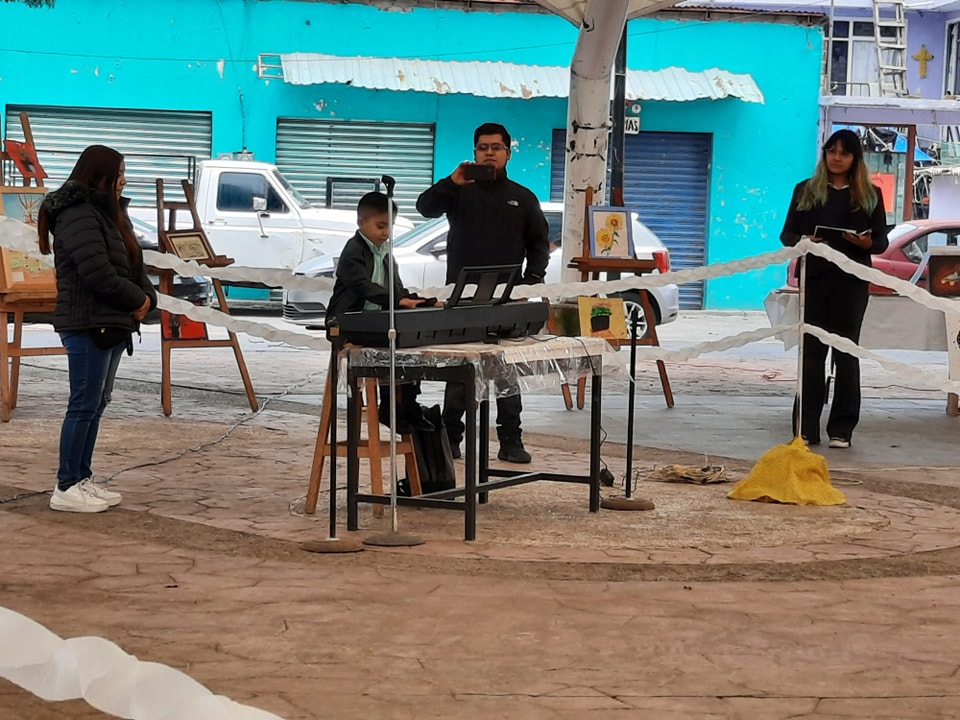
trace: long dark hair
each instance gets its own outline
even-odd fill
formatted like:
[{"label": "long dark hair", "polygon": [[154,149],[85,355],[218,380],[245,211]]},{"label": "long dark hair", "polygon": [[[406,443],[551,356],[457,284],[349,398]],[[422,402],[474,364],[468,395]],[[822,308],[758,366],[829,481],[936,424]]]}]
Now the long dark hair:
[{"label": "long dark hair", "polygon": [[[142,267],[142,252],[125,211],[121,207],[116,190],[124,159],[122,154],[112,148],[101,145],[91,145],[82,152],[67,181],[75,183],[91,190],[103,191],[107,196],[112,218],[120,233],[129,255],[135,267]],[[48,209],[42,205],[37,222],[40,251],[48,255],[51,251]]]},{"label": "long dark hair", "polygon": [[821,149],[821,155],[813,175],[807,183],[798,205],[799,210],[809,210],[816,205],[826,204],[829,178],[826,162],[827,152],[839,144],[842,149],[854,157],[849,173],[849,181],[851,193],[851,207],[860,208],[869,213],[876,207],[878,200],[876,192],[870,180],[868,169],[864,161],[863,151],[859,136],[851,130],[841,129],[832,134]]}]

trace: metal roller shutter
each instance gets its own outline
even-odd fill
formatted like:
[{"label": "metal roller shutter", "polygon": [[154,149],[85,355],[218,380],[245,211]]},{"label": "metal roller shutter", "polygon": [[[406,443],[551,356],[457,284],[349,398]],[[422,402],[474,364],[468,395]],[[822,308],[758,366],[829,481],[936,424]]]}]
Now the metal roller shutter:
[{"label": "metal roller shutter", "polygon": [[212,145],[212,113],[204,112],[8,105],[6,109],[6,132],[8,137],[23,140],[19,113],[27,112],[38,153],[38,158],[49,176],[45,184],[54,189],[65,181],[83,149],[92,144],[106,144],[124,154],[128,185],[124,193],[136,205],[154,206],[156,201],[155,181],[158,177],[179,187],[180,179],[194,180],[195,160],[210,158]]},{"label": "metal roller shutter", "polygon": [[[414,207],[419,194],[433,183],[434,129],[433,124],[412,124],[280,118],[277,124],[277,165],[294,186],[310,200],[323,204],[326,200],[328,178],[379,178],[384,174],[396,179],[395,199],[402,213],[413,219],[420,219]],[[358,184],[338,183],[333,186],[330,207],[353,210],[362,194],[374,188]]]},{"label": "metal roller shutter", "polygon": [[[637,210],[643,222],[658,235],[670,251],[672,267],[678,269],[702,266],[705,262],[711,135],[699,133],[643,132],[636,135],[628,135],[625,140],[624,203]],[[562,201],[565,131],[554,130],[551,175],[551,198]],[[684,309],[701,309],[703,305],[703,282],[680,285],[680,307]]]}]

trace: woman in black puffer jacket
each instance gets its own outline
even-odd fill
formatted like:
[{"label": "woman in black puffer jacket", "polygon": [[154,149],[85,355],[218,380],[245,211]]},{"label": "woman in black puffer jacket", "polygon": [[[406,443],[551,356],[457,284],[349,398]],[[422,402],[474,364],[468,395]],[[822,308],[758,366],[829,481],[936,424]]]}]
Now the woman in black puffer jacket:
[{"label": "woman in black puffer jacket", "polygon": [[96,144],[84,150],[65,185],[45,197],[38,218],[39,244],[44,255],[51,252],[50,233],[53,239],[58,293],[53,323],[68,354],[70,397],[61,430],[57,485],[50,499],[50,509],[71,512],[100,512],[120,503],[121,495],[94,483],[91,464],[101,416],[109,400],[122,352],[132,347],[131,334],[139,329],[139,322],[157,304],[157,296],[144,270],[142,254],[125,209],[126,201],[120,196],[126,181],[123,155],[110,148]]}]

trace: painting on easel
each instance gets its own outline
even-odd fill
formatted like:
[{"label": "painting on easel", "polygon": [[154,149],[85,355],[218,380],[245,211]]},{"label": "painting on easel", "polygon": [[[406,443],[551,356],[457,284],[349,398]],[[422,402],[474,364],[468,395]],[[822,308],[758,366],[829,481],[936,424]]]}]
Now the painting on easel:
[{"label": "painting on easel", "polygon": [[[55,271],[49,262],[16,250],[0,248],[0,288],[11,290],[17,289],[55,292],[56,287]],[[32,227],[36,226],[40,206],[46,193],[46,188],[6,186],[0,186],[0,215],[4,215]]]},{"label": "painting on easel", "polygon": [[31,226],[36,226],[39,208],[48,189],[41,187],[0,186],[0,214],[13,218]]},{"label": "painting on easel", "polygon": [[630,211],[626,208],[607,206],[589,206],[588,211],[588,222],[591,256],[596,258],[629,259],[634,257],[634,252]]},{"label": "painting on easel", "polygon": [[168,239],[173,248],[175,254],[182,260],[209,260],[214,256],[203,232],[171,232],[166,233]]},{"label": "painting on easel", "polygon": [[626,324],[624,304],[622,298],[602,298],[579,296],[578,301],[580,328],[580,335],[588,337],[599,337],[609,340],[626,340],[628,336]]},{"label": "painting on easel", "polygon": [[56,291],[56,278],[54,268],[45,261],[19,251],[0,248],[0,289],[7,290]]}]

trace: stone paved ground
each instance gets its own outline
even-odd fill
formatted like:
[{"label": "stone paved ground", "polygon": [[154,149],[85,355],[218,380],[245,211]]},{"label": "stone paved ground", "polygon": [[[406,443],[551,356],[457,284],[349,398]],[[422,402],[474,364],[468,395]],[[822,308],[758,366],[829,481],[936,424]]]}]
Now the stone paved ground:
[{"label": "stone paved ground", "polygon": [[[0,604],[26,614],[63,636],[101,635],[141,658],[180,668],[212,690],[289,718],[486,719],[725,718],[960,718],[958,604],[960,482],[953,466],[925,466],[921,456],[897,467],[850,467],[833,475],[850,502],[838,508],[787,508],[725,500],[725,486],[666,485],[643,480],[638,490],[658,503],[654,512],[588,514],[581,488],[538,484],[496,494],[480,514],[478,542],[463,543],[459,516],[435,511],[404,512],[403,528],[428,540],[416,548],[324,556],[301,551],[300,541],[326,537],[327,517],[299,513],[310,461],[317,407],[280,398],[253,418],[236,398],[204,392],[211,386],[234,391],[235,377],[224,352],[185,354],[174,371],[178,386],[172,418],[161,416],[154,375],[155,351],[147,348],[125,363],[98,449],[98,472],[126,495],[123,506],[98,516],[52,514],[46,507],[66,386],[58,358],[45,358],[25,368],[19,408],[0,434]],[[260,352],[252,345],[246,354],[258,393],[276,395],[325,366],[325,359],[305,352]],[[671,374],[675,382],[729,390],[720,365],[736,369],[743,392],[761,397],[770,360],[701,360]],[[106,718],[82,702],[46,703],[0,680],[0,719]],[[582,441],[552,434],[527,434],[537,461],[560,468],[583,462]],[[667,463],[699,463],[698,455],[650,447],[636,451],[642,476]],[[733,479],[751,465],[733,450],[723,461]],[[361,537],[387,526],[365,510]],[[318,393],[324,377],[320,372],[297,392]],[[621,462],[623,444],[608,443],[608,461]]]}]

